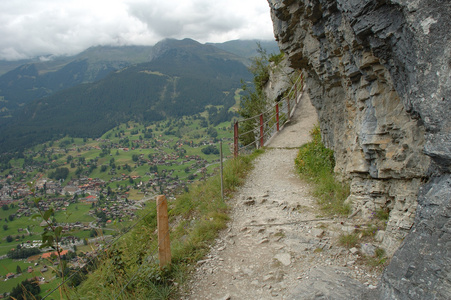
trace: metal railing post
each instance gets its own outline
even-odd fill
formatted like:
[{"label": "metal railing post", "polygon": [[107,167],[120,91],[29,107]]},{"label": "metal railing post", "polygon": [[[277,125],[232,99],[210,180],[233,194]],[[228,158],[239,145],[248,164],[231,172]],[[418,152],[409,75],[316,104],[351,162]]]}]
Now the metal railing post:
[{"label": "metal railing post", "polygon": [[234,157],[236,158],[238,155],[238,121],[236,121],[234,125]]},{"label": "metal railing post", "polygon": [[294,87],[295,93],[295,102],[297,105],[298,101],[297,89],[297,85],[296,83]]},{"label": "metal railing post", "polygon": [[291,118],[291,114],[290,101],[289,97],[287,97],[287,107],[288,111],[287,114],[288,120]]},{"label": "metal railing post", "polygon": [[[287,102],[287,119],[283,122],[282,126],[288,122],[291,118],[292,114],[291,108],[295,109],[300,100],[299,98],[302,96],[302,92],[304,88],[304,75],[300,74],[294,82],[285,99]],[[260,134],[257,138],[257,125],[252,127],[249,131],[242,134],[246,135],[251,134],[256,139],[251,144],[255,144],[257,148],[264,146],[264,116],[262,116],[273,108],[271,106],[268,110],[263,113],[255,115],[245,119],[242,119],[241,122],[246,122],[252,120],[252,123],[258,116],[260,119]],[[239,154],[239,135],[238,120],[234,124],[234,144],[233,149],[234,157],[237,157]],[[280,110],[285,111],[283,99],[276,103],[276,126],[277,130],[276,132],[280,131]],[[294,100],[293,104],[291,104],[290,96],[294,95],[293,101]],[[301,93],[299,93],[298,88],[300,84]],[[271,116],[267,123],[272,120],[273,116]],[[279,103],[282,103],[282,107],[279,106]],[[269,129],[273,129],[272,125]],[[269,136],[268,139],[269,139],[273,136]],[[269,134],[274,134],[270,132]]]}]

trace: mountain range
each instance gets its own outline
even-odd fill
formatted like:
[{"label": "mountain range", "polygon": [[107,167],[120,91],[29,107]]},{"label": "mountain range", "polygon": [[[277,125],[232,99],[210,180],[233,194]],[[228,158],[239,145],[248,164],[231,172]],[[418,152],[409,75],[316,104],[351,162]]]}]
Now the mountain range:
[{"label": "mountain range", "polygon": [[[26,147],[66,135],[88,137],[95,137],[121,123],[131,120],[148,122],[162,119],[169,116],[191,115],[203,111],[207,105],[222,105],[224,110],[230,108],[235,102],[233,97],[235,90],[241,86],[241,80],[250,80],[251,76],[247,68],[250,56],[256,55],[257,41],[233,41],[221,44],[201,44],[191,39],[177,40],[166,39],[153,46],[99,47],[90,48],[76,56],[55,58],[45,61],[27,63],[7,72],[0,77],[0,151],[4,152]],[[273,42],[259,42],[269,53],[278,51],[277,44]]]}]

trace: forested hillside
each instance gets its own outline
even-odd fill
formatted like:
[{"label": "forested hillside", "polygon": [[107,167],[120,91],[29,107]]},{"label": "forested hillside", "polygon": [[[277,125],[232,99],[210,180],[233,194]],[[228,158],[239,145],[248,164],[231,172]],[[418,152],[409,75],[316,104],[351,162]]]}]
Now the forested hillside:
[{"label": "forested hillside", "polygon": [[[0,98],[4,98],[0,106],[0,117],[9,116],[15,110],[22,105],[43,97],[48,96],[58,91],[75,86],[82,83],[94,82],[103,78],[113,71],[118,70],[133,64],[149,61],[150,53],[152,47],[144,46],[130,46],[126,47],[96,47],[90,48],[76,56],[70,57],[60,57],[51,59],[47,61],[37,61],[21,65],[0,76]],[[4,67],[13,65],[12,63],[6,64],[1,61],[0,66]],[[8,119],[1,118],[0,121],[8,121]]]},{"label": "forested hillside", "polygon": [[104,78],[111,73],[129,66],[154,60],[171,48],[183,48],[189,51],[197,51],[197,55],[206,55],[237,60],[248,66],[250,58],[257,55],[257,42],[270,53],[279,51],[275,41],[238,40],[221,43],[202,45],[193,40],[187,39],[182,41],[166,39],[153,46],[124,46],[120,47],[106,46],[100,46],[92,47],[74,56],[66,57],[42,57],[28,60],[14,61],[0,61],[0,123],[6,123],[17,108],[30,102],[82,83],[90,83]]},{"label": "forested hillside", "polygon": [[[150,62],[134,65],[112,73],[100,81],[79,85],[56,93],[48,97],[33,101],[19,110],[8,122],[0,127],[0,151],[5,152],[66,135],[78,137],[97,137],[118,124],[131,120],[150,122],[169,116],[191,115],[203,111],[207,105],[224,105],[223,111],[218,114],[227,119],[228,109],[235,103],[234,93],[241,85],[241,80],[250,80],[250,74],[244,64],[235,56],[211,46],[201,44],[191,40],[171,41],[160,47],[158,55]],[[37,70],[30,70],[30,79],[35,74]],[[79,64],[80,70],[84,66]]]}]

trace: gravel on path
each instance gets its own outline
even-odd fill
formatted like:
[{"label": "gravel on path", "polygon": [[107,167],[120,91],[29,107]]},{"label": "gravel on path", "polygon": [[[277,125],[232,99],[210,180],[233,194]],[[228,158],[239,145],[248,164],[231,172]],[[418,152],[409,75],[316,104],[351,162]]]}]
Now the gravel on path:
[{"label": "gravel on path", "polygon": [[265,152],[257,158],[246,182],[229,202],[231,208],[230,221],[226,230],[222,232],[208,255],[197,263],[196,270],[189,281],[183,299],[360,299],[362,293],[365,289],[374,288],[378,280],[379,274],[356,263],[359,253],[350,251],[337,245],[338,234],[354,228],[347,219],[323,217],[309,191],[309,186],[301,180],[295,170],[294,161],[299,147],[310,140],[309,132],[317,122],[317,116],[308,96],[304,93],[292,119],[269,143]]}]

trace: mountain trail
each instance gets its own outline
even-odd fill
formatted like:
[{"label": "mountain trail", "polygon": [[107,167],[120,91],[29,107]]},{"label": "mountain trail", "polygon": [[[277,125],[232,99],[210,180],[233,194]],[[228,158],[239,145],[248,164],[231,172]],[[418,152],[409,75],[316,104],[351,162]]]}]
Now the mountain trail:
[{"label": "mountain trail", "polygon": [[314,198],[310,195],[310,187],[300,179],[295,170],[294,161],[299,147],[310,140],[309,132],[317,122],[317,114],[310,102],[308,95],[304,93],[292,119],[270,142],[265,153],[259,156],[254,163],[254,167],[246,182],[229,202],[231,208],[230,221],[227,229],[222,232],[205,258],[197,263],[196,270],[192,275],[182,299],[356,299],[360,299],[362,293],[375,288],[380,274],[368,267],[357,263],[360,254],[353,249],[349,250],[338,245],[338,237],[341,233],[353,231],[354,227],[350,220],[343,218],[330,218],[322,216]]}]

